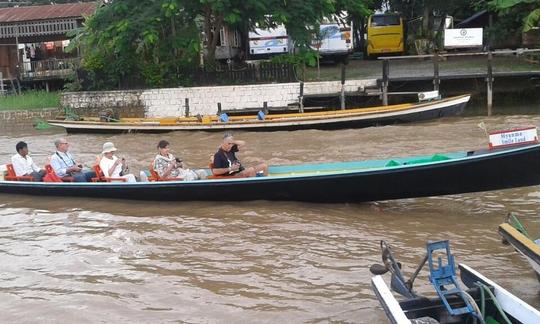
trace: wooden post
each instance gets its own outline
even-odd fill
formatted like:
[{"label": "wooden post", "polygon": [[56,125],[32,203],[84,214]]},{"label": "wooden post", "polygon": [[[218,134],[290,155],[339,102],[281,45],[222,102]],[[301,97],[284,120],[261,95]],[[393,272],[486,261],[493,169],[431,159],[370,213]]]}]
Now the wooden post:
[{"label": "wooden post", "polygon": [[341,106],[341,110],[345,110],[345,73],[346,71],[345,66],[342,62],[341,64],[341,89],[340,98]]},{"label": "wooden post", "polygon": [[185,117],[189,117],[189,98],[185,98]]},{"label": "wooden post", "polygon": [[492,110],[493,88],[493,82],[492,59],[492,53],[490,49],[488,52],[487,73],[487,77],[486,81],[487,85],[487,115],[490,116],[492,115]]},{"label": "wooden post", "polygon": [[433,82],[435,92],[439,90],[440,81],[439,74],[439,57],[437,51],[433,56],[434,75]]},{"label": "wooden post", "polygon": [[298,98],[299,102],[299,111],[300,113],[304,113],[303,97],[304,95],[304,82],[302,81],[300,81],[300,93]]},{"label": "wooden post", "polygon": [[383,72],[382,87],[382,104],[385,106],[389,105],[388,104],[388,93],[389,73],[389,62],[387,59],[383,60],[383,69],[382,74]]},{"label": "wooden post", "polygon": [[4,83],[3,74],[0,70],[0,96],[4,96],[5,95],[4,88]]},{"label": "wooden post", "polygon": [[218,102],[217,105],[218,109],[217,114],[220,115],[222,111],[222,107],[220,102]]},{"label": "wooden post", "polygon": [[265,102],[263,102],[263,112],[266,116],[268,113],[268,104],[265,100]]}]

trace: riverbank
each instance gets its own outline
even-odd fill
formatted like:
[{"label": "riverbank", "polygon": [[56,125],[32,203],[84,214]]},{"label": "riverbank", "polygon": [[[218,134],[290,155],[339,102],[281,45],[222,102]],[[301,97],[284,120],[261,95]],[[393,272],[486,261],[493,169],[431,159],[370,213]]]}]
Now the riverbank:
[{"label": "riverbank", "polygon": [[[318,73],[316,68],[307,69],[306,76],[307,81],[302,88],[300,82],[294,83],[264,84],[224,86],[170,88],[142,90],[72,92],[61,93],[57,107],[67,107],[76,114],[83,116],[97,116],[102,110],[113,110],[115,114],[121,117],[163,117],[191,115],[215,115],[220,109],[227,111],[250,109],[254,110],[261,109],[266,104],[270,110],[289,109],[299,109],[299,98],[303,97],[304,106],[331,108],[340,107],[338,95],[341,91],[340,79],[343,65],[323,63]],[[440,92],[445,96],[463,93],[473,93],[473,98],[485,96],[486,86],[487,58],[482,56],[462,56],[458,57],[442,58],[439,61]],[[504,94],[521,93],[525,90],[533,96],[540,84],[540,64],[532,63],[522,56],[510,55],[493,56],[492,69],[495,77],[494,90],[494,105],[497,105],[497,95]],[[345,67],[345,85],[346,107],[365,107],[381,104],[378,94],[382,77],[382,60],[351,60]],[[433,89],[434,64],[432,59],[396,59],[389,63],[389,92],[419,92]],[[20,115],[23,119],[33,118],[37,115],[30,111],[26,113],[8,113],[5,118],[0,115],[1,120],[13,119]],[[389,99],[391,103],[415,100],[414,96],[390,95]],[[0,102],[0,111],[7,108]]]}]

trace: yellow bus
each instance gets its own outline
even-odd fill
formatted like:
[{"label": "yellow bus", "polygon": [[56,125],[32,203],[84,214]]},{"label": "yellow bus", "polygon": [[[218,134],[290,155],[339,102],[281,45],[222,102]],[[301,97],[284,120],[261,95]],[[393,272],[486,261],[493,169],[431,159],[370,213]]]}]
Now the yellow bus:
[{"label": "yellow bus", "polygon": [[368,19],[367,30],[367,55],[370,57],[382,54],[403,54],[405,49],[404,44],[405,37],[404,36],[404,23],[402,18],[396,14],[377,14],[371,15]]}]

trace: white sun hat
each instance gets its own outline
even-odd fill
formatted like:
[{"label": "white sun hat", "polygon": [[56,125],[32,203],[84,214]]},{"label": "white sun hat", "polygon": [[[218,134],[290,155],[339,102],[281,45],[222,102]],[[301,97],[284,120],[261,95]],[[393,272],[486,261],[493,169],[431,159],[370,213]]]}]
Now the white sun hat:
[{"label": "white sun hat", "polygon": [[116,151],[117,150],[112,142],[107,142],[103,144],[103,148],[102,153],[103,154]]}]

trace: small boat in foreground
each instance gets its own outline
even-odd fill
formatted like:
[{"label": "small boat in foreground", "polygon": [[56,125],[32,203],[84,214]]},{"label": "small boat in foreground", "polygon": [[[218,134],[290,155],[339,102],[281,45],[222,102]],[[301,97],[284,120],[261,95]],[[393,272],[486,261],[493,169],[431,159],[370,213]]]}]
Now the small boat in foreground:
[{"label": "small boat in foreground", "polygon": [[[401,158],[363,161],[292,165],[269,166],[269,176],[246,178],[222,178],[192,181],[181,181],[120,183],[116,182],[70,183],[13,181],[0,181],[0,193],[28,194],[38,196],[51,195],[146,200],[191,201],[230,201],[279,200],[317,202],[360,202],[432,196],[484,191],[535,185],[540,184],[540,173],[537,168],[540,157],[540,144],[524,145],[524,146],[466,151]],[[212,170],[206,170],[210,176]]]},{"label": "small boat in foreground", "polygon": [[[427,243],[427,253],[423,260],[409,279],[405,280],[402,271],[402,266],[394,257],[390,248],[385,242],[381,240],[382,257],[383,265],[375,264],[371,266],[370,271],[375,275],[372,279],[372,287],[390,322],[399,324],[422,323],[464,323],[514,323],[533,324],[540,323],[540,312],[499,285],[465,264],[459,264],[461,282],[468,288],[462,289],[456,275],[454,258],[450,251],[449,241],[442,241]],[[429,270],[429,279],[438,297],[430,298],[417,294],[413,288],[414,280],[427,262]],[[407,298],[399,303],[385,282],[382,275],[387,272],[391,272],[391,290]]]},{"label": "small boat in foreground", "polygon": [[223,118],[219,116],[209,116],[166,118],[122,118],[116,121],[101,121],[100,118],[85,117],[80,120],[48,120],[49,125],[64,127],[68,133],[83,132],[149,132],[154,133],[176,131],[221,131],[234,130],[267,131],[313,129],[332,129],[355,128],[426,120],[457,115],[461,113],[469,100],[471,95],[462,95],[444,99],[396,105],[328,111],[284,114],[263,114],[244,116],[227,116]]},{"label": "small boat in foreground", "polygon": [[536,273],[540,282],[540,237],[534,240],[531,237],[517,217],[512,213],[510,213],[507,218],[506,222],[500,225],[498,230],[503,239],[503,242],[512,245],[519,253],[525,257]]}]

